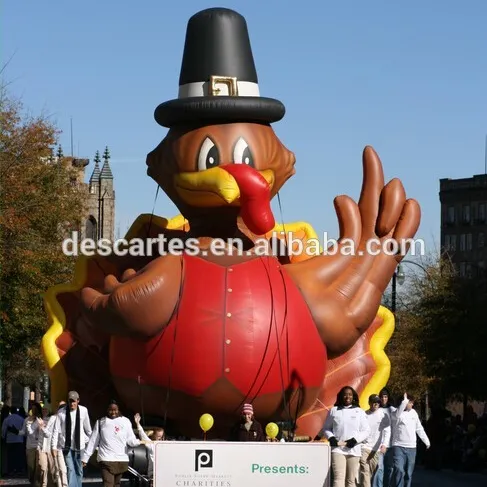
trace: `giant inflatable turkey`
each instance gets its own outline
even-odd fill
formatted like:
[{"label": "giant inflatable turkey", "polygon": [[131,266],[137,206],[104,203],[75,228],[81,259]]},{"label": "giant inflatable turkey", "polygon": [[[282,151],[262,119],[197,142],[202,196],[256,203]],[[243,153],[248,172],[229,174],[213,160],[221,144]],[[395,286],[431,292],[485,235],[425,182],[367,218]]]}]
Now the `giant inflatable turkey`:
[{"label": "giant inflatable turkey", "polygon": [[[297,434],[316,436],[339,389],[346,384],[356,387],[364,406],[368,393],[377,392],[388,380],[390,364],[383,350],[395,327],[391,313],[379,305],[384,291],[403,255],[367,254],[366,240],[407,239],[414,236],[420,223],[420,208],[415,200],[407,199],[401,182],[395,178],[385,185],[382,164],[371,146],[363,149],[363,186],[358,204],[346,195],[334,200],[341,233],[339,247],[354,242],[356,253],[313,253],[304,251],[316,234],[306,222],[276,224],[271,208],[271,200],[295,173],[295,155],[278,139],[271,125],[284,117],[285,107],[279,100],[261,96],[245,18],[233,10],[215,7],[195,14],[188,22],[177,98],[160,104],[154,112],[157,123],[169,129],[166,136],[147,158],[148,173],[182,213],[171,219],[142,214],[131,227],[126,239],[164,237],[167,251],[171,241],[187,242],[171,253],[161,252],[155,242],[151,257],[114,256],[79,257],[73,282],[48,290],[45,300],[50,326],[41,344],[51,379],[53,401],[65,399],[68,389],[76,389],[93,415],[102,414],[110,397],[117,397],[126,413],[137,411],[165,421],[176,434],[199,435],[198,417],[205,412],[215,417],[214,435],[223,435],[234,422],[243,403],[251,403],[260,422],[288,420],[297,425]],[[284,252],[263,254],[254,243],[280,239]],[[221,245],[217,253],[212,242],[238,238],[245,253],[241,254]],[[304,243],[301,254],[290,256],[286,250],[290,233]]]}]

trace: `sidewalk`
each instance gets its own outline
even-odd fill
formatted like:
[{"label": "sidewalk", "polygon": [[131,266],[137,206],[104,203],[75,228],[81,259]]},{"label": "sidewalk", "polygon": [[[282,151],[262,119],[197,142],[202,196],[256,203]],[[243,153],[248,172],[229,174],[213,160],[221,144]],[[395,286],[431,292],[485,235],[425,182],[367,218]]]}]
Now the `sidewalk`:
[{"label": "sidewalk", "polygon": [[[8,478],[4,479],[0,479],[0,486],[26,486],[30,485],[27,478]],[[102,484],[102,480],[101,477],[91,476],[87,476],[83,478],[83,485]],[[128,479],[122,479],[122,483],[128,482]]]},{"label": "sidewalk", "polygon": [[[93,467],[89,466],[85,468],[83,480],[83,485],[87,484],[93,486],[93,484],[102,484],[102,480],[99,471]],[[30,485],[27,476],[21,477],[9,477],[0,479],[0,486],[17,486]],[[121,480],[124,482],[125,478]]]}]

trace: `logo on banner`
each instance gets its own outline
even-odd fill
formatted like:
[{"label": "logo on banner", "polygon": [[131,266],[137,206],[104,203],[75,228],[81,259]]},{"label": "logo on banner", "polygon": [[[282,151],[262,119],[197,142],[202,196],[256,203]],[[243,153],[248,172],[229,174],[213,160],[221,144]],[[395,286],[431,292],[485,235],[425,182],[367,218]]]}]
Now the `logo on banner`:
[{"label": "logo on banner", "polygon": [[203,468],[213,468],[213,450],[195,450],[195,471],[197,472]]}]

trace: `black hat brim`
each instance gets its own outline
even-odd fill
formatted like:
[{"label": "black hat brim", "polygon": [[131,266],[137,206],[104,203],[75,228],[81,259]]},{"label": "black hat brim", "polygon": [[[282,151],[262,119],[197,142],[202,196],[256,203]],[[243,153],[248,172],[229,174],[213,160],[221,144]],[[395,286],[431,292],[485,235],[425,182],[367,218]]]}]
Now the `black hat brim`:
[{"label": "black hat brim", "polygon": [[271,98],[261,97],[253,97],[213,96],[211,97],[193,97],[170,100],[159,105],[156,109],[154,115],[156,122],[163,127],[170,128],[187,124],[200,123],[263,123],[267,124],[277,122],[285,116],[285,108],[282,102]]}]

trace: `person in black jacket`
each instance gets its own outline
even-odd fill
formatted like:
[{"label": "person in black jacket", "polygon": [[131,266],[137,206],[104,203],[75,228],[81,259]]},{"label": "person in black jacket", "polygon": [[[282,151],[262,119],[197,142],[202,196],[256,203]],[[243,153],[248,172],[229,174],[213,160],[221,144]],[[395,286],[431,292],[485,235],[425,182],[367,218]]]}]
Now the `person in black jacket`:
[{"label": "person in black jacket", "polygon": [[241,419],[232,429],[230,441],[235,441],[242,442],[246,441],[257,442],[267,441],[261,424],[255,420],[253,408],[251,404],[244,404],[241,414]]}]

